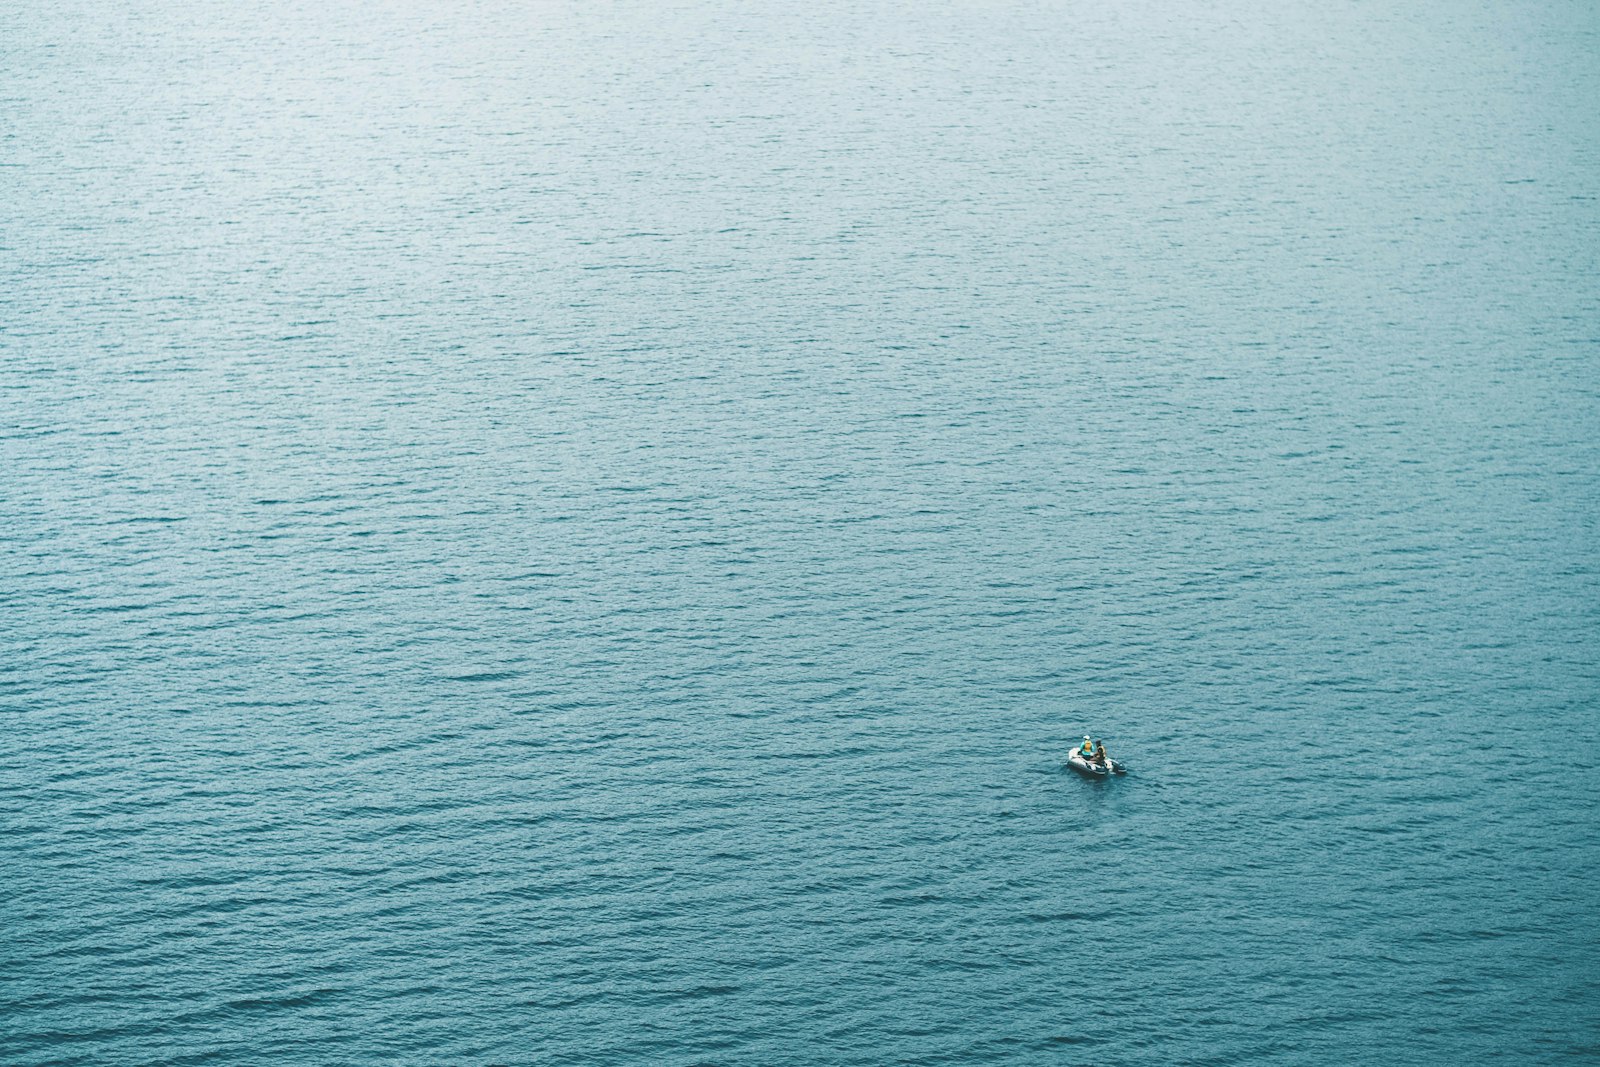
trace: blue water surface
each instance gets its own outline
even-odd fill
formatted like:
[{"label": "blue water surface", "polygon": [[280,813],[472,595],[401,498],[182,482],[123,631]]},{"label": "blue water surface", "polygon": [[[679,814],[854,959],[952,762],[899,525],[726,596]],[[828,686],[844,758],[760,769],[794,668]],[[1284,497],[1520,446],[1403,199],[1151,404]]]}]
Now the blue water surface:
[{"label": "blue water surface", "polygon": [[[1269,3],[570,1],[67,2],[0,10],[0,1062],[10,1065],[657,1064],[661,1065],[1571,1063],[1600,1061],[1596,804],[1600,804],[1600,13],[1580,0]],[[1080,781],[1062,761],[1086,731],[1133,767],[1124,780]]]}]

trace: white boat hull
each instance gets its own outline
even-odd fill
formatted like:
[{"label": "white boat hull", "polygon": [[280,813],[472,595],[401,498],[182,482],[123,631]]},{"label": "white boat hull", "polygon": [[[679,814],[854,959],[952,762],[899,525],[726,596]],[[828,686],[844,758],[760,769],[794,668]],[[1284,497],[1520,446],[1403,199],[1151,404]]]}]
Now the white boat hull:
[{"label": "white boat hull", "polygon": [[1121,775],[1126,773],[1126,768],[1119,762],[1113,759],[1108,759],[1104,765],[1084,757],[1080,751],[1074,750],[1068,759],[1068,766],[1079,774],[1092,778],[1105,778],[1114,775]]}]

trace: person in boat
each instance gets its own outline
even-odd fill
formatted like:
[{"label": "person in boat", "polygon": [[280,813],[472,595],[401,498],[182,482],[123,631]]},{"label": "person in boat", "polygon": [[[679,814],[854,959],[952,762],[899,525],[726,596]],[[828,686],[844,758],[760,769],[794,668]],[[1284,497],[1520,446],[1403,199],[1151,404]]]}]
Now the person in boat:
[{"label": "person in boat", "polygon": [[1091,758],[1093,751],[1093,746],[1089,736],[1085,735],[1081,746],[1079,750],[1080,754],[1086,759]]},{"label": "person in boat", "polygon": [[1108,757],[1102,740],[1096,743],[1096,750],[1091,758],[1092,762],[1103,766],[1108,763]]}]

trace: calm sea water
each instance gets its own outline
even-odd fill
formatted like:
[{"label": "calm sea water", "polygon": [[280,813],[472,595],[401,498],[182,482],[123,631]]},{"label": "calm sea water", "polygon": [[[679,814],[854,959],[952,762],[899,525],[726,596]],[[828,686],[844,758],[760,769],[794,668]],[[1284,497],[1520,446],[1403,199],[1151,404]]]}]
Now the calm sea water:
[{"label": "calm sea water", "polygon": [[[0,1061],[6,1064],[1212,1064],[1590,1062],[1600,1061],[1600,723],[1600,16],[1590,2],[846,2],[80,3],[11,5],[0,17]],[[1134,773],[1100,784],[1065,772],[1064,753],[1093,731]]]}]

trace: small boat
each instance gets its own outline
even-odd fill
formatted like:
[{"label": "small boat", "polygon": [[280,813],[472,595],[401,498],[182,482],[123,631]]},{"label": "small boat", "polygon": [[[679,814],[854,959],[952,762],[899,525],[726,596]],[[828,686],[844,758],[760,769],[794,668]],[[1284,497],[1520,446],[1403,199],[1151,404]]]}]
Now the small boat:
[{"label": "small boat", "polygon": [[1080,749],[1074,749],[1068,759],[1067,764],[1071,769],[1088,778],[1104,778],[1114,775],[1122,775],[1127,773],[1126,768],[1121,762],[1108,757],[1104,765],[1085,757]]}]

